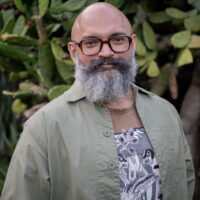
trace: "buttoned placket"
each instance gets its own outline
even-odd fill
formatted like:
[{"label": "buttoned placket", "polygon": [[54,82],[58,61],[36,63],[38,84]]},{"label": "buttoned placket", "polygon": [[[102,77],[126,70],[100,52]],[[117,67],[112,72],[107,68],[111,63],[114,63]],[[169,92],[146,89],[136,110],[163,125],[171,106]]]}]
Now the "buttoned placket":
[{"label": "buttoned placket", "polygon": [[117,147],[114,136],[114,132],[112,124],[112,120],[109,112],[107,108],[103,105],[98,104],[98,109],[102,115],[99,116],[102,116],[98,119],[97,123],[99,128],[98,142],[97,149],[97,157],[99,158],[97,162],[98,168],[99,179],[98,182],[98,198],[96,199],[111,199],[120,200],[120,185],[118,156],[117,153]]}]

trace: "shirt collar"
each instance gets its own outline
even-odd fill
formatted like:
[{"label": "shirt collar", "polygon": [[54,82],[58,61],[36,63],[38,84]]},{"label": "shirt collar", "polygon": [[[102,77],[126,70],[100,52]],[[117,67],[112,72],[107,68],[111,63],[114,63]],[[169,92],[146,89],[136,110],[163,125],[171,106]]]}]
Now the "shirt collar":
[{"label": "shirt collar", "polygon": [[71,87],[71,88],[64,93],[64,97],[67,102],[75,102],[86,97],[85,92],[80,82],[76,80]]}]

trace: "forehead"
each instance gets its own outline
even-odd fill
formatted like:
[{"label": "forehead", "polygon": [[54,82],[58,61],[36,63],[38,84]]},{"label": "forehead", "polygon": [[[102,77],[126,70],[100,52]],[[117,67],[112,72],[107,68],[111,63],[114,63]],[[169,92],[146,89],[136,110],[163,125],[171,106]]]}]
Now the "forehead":
[{"label": "forehead", "polygon": [[103,39],[106,38],[115,33],[120,32],[130,35],[131,33],[131,29],[130,24],[123,14],[119,11],[119,10],[108,7],[103,7],[99,6],[101,7],[91,7],[84,11],[77,20],[75,25],[74,32],[71,36],[76,40],[80,40],[84,37],[91,36],[95,36]]}]

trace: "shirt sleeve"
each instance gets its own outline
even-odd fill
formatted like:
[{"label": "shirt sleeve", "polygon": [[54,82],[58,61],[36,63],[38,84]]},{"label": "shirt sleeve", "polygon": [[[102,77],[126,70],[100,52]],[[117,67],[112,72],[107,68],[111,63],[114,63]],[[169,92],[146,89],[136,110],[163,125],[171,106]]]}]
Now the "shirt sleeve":
[{"label": "shirt sleeve", "polygon": [[185,164],[186,168],[187,184],[188,198],[186,199],[191,200],[193,199],[195,184],[195,173],[194,168],[193,161],[190,150],[188,143],[186,139],[182,125],[181,118],[180,120],[179,114],[178,116],[180,127],[182,134],[184,148]]},{"label": "shirt sleeve", "polygon": [[179,115],[174,107],[172,107],[172,109],[174,113],[177,117],[179,124],[181,135],[183,143],[184,151],[185,164],[186,168],[187,188],[187,193],[188,195],[187,200],[191,200],[193,199],[195,184],[195,173],[194,168],[193,161],[189,146],[185,136],[181,120]]},{"label": "shirt sleeve", "polygon": [[[40,129],[37,126],[33,127],[26,126],[19,140],[11,160],[9,168],[7,174],[4,186],[2,193],[1,200],[49,200],[51,195],[50,194],[50,179],[48,167],[47,154],[47,149],[44,143],[41,138],[38,138],[37,129]],[[42,129],[38,131],[40,134]]]}]

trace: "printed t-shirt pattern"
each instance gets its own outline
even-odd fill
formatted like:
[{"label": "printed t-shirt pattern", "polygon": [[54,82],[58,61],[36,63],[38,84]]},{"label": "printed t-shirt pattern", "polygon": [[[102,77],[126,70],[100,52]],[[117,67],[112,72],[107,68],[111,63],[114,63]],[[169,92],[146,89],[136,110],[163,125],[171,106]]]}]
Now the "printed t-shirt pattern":
[{"label": "printed t-shirt pattern", "polygon": [[121,200],[157,200],[162,199],[160,173],[158,164],[154,153],[153,148],[145,132],[144,128],[140,128],[132,129],[132,128],[127,131],[123,129],[121,133],[115,134],[115,138],[117,146],[118,156],[119,160],[120,178],[120,186]]}]

